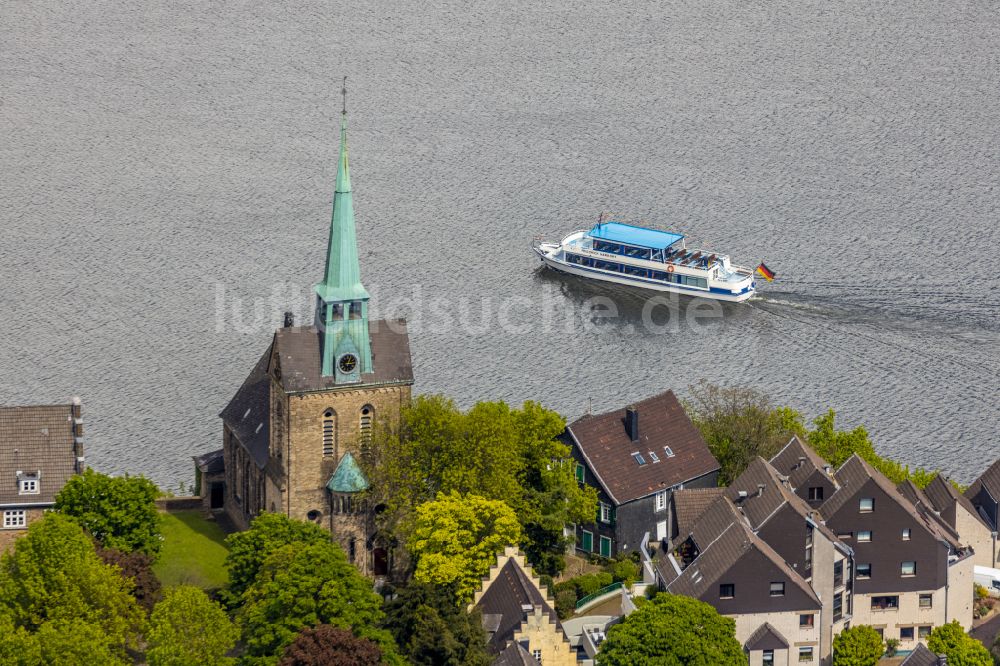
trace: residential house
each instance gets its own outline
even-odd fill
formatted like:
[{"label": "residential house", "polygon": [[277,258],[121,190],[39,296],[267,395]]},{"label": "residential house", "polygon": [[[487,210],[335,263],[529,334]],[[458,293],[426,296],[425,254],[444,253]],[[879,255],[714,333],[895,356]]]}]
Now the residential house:
[{"label": "residential house", "polygon": [[788,477],[790,485],[799,496],[815,509],[832,495],[836,488],[836,481],[832,474],[832,467],[809,447],[802,442],[797,436],[793,436],[787,445],[768,462],[779,472]]},{"label": "residential house", "polygon": [[997,533],[1000,528],[1000,459],[998,459],[978,478],[972,483],[964,494],[976,511],[991,531],[991,537],[992,545],[990,551],[991,564],[983,564],[982,558],[978,558],[976,563],[994,568],[1000,567],[1000,550],[997,543]]},{"label": "residential house", "polygon": [[735,620],[737,638],[747,652],[750,666],[788,666],[792,664],[821,664],[822,625],[827,621],[823,614],[823,603],[806,579],[752,529],[748,520],[727,497],[717,497],[691,525],[681,522],[679,535],[659,557],[656,568],[660,587],[667,592],[689,596],[711,604],[719,613]]},{"label": "residential house", "polygon": [[956,619],[964,627],[970,627],[972,618],[972,551],[961,544],[958,535],[926,507],[917,505],[879,472],[855,454],[837,470],[835,475],[839,488],[819,507],[824,518],[837,537],[853,549],[855,561],[853,623],[872,625],[886,638],[900,639],[902,650],[914,649],[918,641],[926,639],[932,628]]},{"label": "residential house", "polygon": [[788,566],[798,573],[810,586],[822,603],[819,646],[817,651],[820,663],[827,665],[832,657],[832,638],[851,622],[851,576],[853,569],[853,553],[824,523],[819,513],[793,491],[788,477],[779,474],[772,465],[759,457],[749,463],[746,469],[727,489],[728,497],[746,519],[753,532],[777,552]]},{"label": "residential house", "polygon": [[[995,533],[968,498],[958,491],[946,477],[938,475],[922,491],[914,487],[916,500],[931,508],[947,526],[957,534],[961,543],[974,549],[973,564],[988,567],[995,567]],[[912,483],[899,486],[901,491]]]},{"label": "residential house", "polygon": [[577,550],[609,557],[619,553],[639,550],[644,538],[668,539],[671,520],[669,515],[670,497],[675,490],[692,487],[710,488],[716,486],[720,467],[672,391],[668,391],[624,408],[600,414],[583,416],[569,425],[562,438],[571,446],[578,481],[597,488],[600,505],[593,524],[575,526]]},{"label": "residential house", "polygon": [[70,478],[84,469],[83,440],[83,425],[80,400],[75,398],[71,404],[11,407],[0,407],[0,510],[2,514],[2,528],[0,532],[0,550],[5,550],[36,520],[42,517],[44,511],[54,506],[56,496]]},{"label": "residential house", "polygon": [[537,662],[547,665],[576,666],[578,653],[571,646],[563,631],[556,613],[554,600],[535,575],[522,554],[514,547],[508,547],[498,558],[468,608],[470,612],[477,607],[481,611],[483,626],[487,633],[487,648],[491,654],[497,655],[498,663],[517,664],[516,658],[524,659],[524,653],[513,645],[518,644]]}]

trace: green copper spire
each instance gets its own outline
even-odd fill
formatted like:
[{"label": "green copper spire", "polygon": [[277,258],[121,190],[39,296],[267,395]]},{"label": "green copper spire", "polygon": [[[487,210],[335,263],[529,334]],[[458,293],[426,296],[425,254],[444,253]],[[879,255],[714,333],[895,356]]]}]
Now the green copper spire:
[{"label": "green copper spire", "polygon": [[[346,80],[345,76],[344,103],[341,123],[339,160],[323,282],[315,286],[317,301],[316,324],[323,337],[322,356],[322,376],[335,375],[338,382],[360,381],[360,373],[372,372],[372,364],[368,320],[368,293],[361,282],[352,195],[348,162],[346,96]],[[353,364],[349,358],[341,362],[343,356],[353,356]]]}]

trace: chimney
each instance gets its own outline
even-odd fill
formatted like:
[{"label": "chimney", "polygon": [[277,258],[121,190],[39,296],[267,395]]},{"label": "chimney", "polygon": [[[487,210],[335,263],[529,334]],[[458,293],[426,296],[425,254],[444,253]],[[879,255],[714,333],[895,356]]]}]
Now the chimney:
[{"label": "chimney", "polygon": [[796,468],[802,468],[805,464],[807,459],[803,456],[802,456],[798,458],[798,463]]},{"label": "chimney", "polygon": [[294,326],[294,314],[290,311],[286,311],[284,314],[284,321],[283,328],[289,328]]},{"label": "chimney", "polygon": [[737,501],[742,501],[748,498],[748,492],[744,490],[740,490],[737,494]]},{"label": "chimney", "polygon": [[626,415],[625,419],[626,429],[632,443],[639,442],[639,417],[637,408],[633,405],[631,405],[626,408]]},{"label": "chimney", "polygon": [[937,666],[947,666],[947,654],[938,654],[936,662]]},{"label": "chimney", "polygon": [[765,484],[758,484],[757,489],[757,495],[758,497],[762,496],[765,488]]}]

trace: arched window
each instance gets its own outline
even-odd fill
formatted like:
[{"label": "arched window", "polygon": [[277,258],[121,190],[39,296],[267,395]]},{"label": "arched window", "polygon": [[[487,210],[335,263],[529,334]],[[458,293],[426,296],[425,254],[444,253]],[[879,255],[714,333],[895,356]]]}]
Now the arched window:
[{"label": "arched window", "polygon": [[372,426],[374,418],[374,409],[370,404],[366,404],[361,408],[360,415],[359,429],[360,435],[360,443],[362,450],[367,449],[371,443],[372,435]]},{"label": "arched window", "polygon": [[336,452],[336,414],[333,409],[329,409],[324,412],[323,425],[323,456],[334,456]]}]

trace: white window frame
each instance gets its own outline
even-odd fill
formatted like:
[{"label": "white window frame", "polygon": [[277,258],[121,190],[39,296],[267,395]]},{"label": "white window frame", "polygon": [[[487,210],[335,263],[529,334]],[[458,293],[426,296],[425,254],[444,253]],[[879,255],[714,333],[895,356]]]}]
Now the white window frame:
[{"label": "white window frame", "polygon": [[[901,577],[912,577],[916,575],[916,561],[902,561],[901,566],[900,573]],[[907,567],[905,566],[908,564],[912,565],[908,574],[906,571]]]},{"label": "white window frame", "polygon": [[861,530],[856,533],[856,540],[860,543],[866,543],[872,541],[872,530]]},{"label": "white window frame", "polygon": [[650,450],[649,453],[650,458],[653,463],[657,463],[660,462],[660,459],[654,451]]},{"label": "white window frame", "polygon": [[[860,499],[859,504],[859,512],[866,513],[874,511],[874,498],[866,497]],[[867,502],[867,508],[865,507]]]},{"label": "white window frame", "polygon": [[657,491],[654,496],[654,511],[658,512],[666,510],[667,506],[667,490]]},{"label": "white window frame", "polygon": [[5,510],[3,513],[3,529],[18,529],[26,527],[26,510]]},{"label": "white window frame", "polygon": [[901,534],[902,541],[903,540],[910,540],[911,538],[911,528],[903,528]]},{"label": "white window frame", "polygon": [[19,494],[40,494],[40,481],[37,477],[31,476],[33,477],[24,477],[19,480]]},{"label": "white window frame", "polygon": [[611,505],[603,502],[599,502],[600,512],[600,518],[601,522],[606,523],[611,523]]},{"label": "white window frame", "polygon": [[[814,650],[813,646],[800,646],[798,649],[798,663],[812,663],[814,660]],[[803,657],[807,655],[807,659]]]},{"label": "white window frame", "polygon": [[675,453],[674,452],[670,446],[664,446],[664,451],[668,458],[669,457],[674,457]]}]

